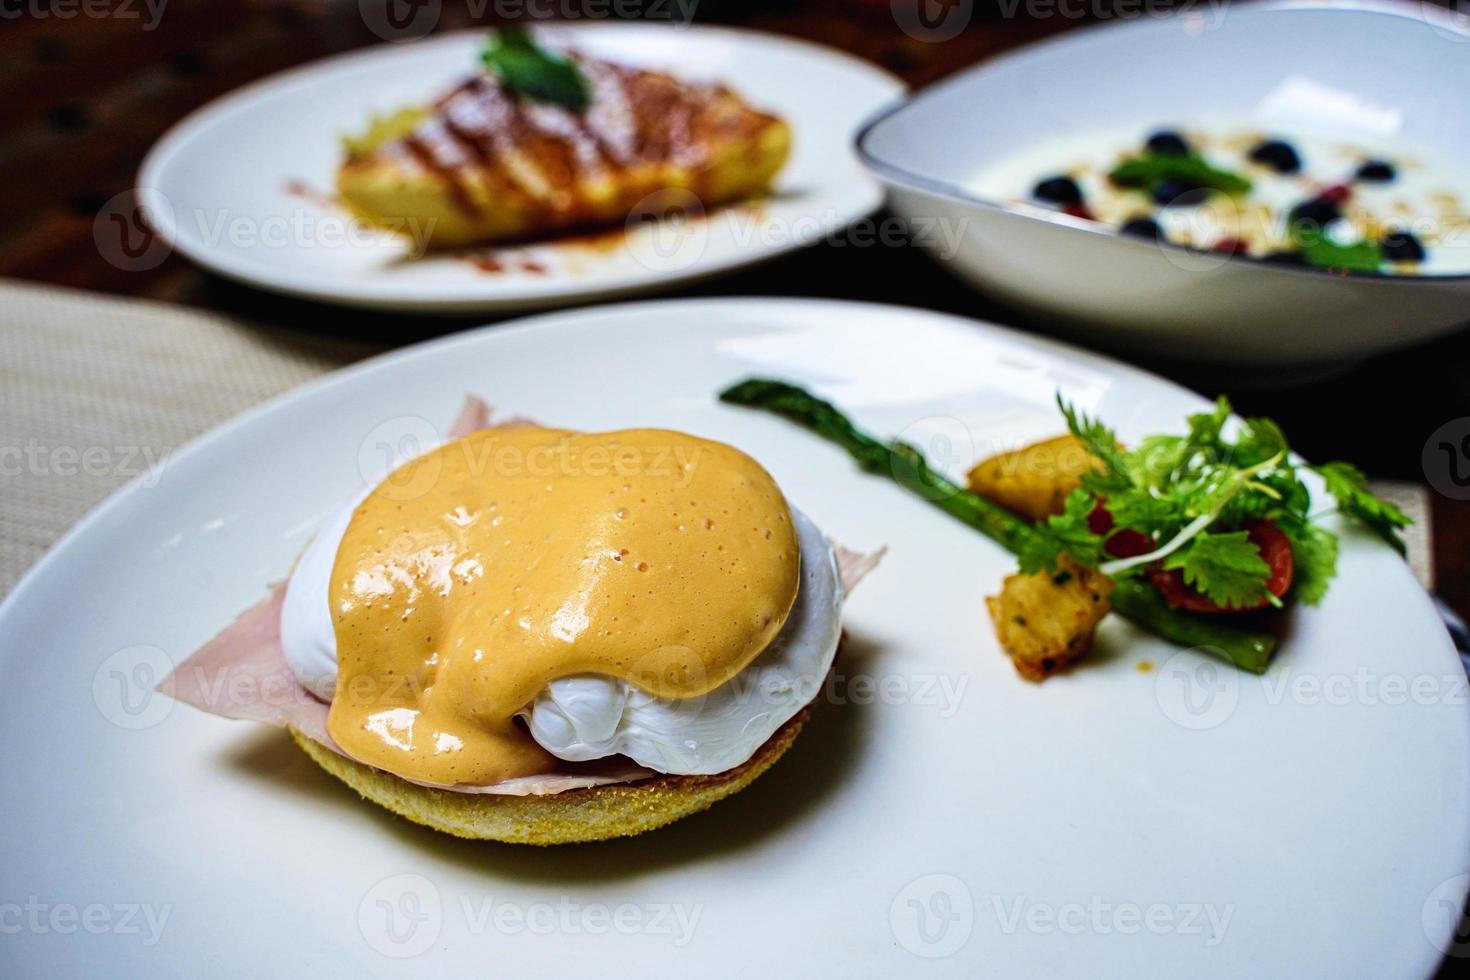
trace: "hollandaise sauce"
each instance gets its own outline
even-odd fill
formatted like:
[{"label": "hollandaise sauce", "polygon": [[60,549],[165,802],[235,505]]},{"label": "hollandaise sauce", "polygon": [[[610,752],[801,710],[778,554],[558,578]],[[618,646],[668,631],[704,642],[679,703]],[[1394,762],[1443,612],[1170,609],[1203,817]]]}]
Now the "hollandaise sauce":
[{"label": "hollandaise sauce", "polygon": [[515,718],[556,677],[585,673],[615,676],[663,698],[693,698],[724,684],[761,653],[786,623],[801,577],[799,546],[788,505],[774,481],[753,459],[730,446],[671,431],[645,429],[593,434],[530,427],[485,430],[420,456],[393,473],[356,509],[336,557],[329,591],[340,666],[328,731],[344,750],[360,761],[425,783],[481,784],[548,771],[558,763],[531,739]]}]

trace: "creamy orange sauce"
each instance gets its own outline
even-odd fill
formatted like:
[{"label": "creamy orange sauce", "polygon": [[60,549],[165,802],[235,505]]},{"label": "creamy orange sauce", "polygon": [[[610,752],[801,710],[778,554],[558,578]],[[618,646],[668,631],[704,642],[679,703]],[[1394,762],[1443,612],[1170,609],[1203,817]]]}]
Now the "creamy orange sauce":
[{"label": "creamy orange sauce", "polygon": [[548,771],[556,765],[514,719],[551,680],[576,673],[616,676],[661,697],[686,698],[704,694],[732,678],[769,644],[789,616],[799,584],[800,554],[788,504],[770,476],[753,459],[727,445],[661,429],[589,434],[534,428],[485,430],[432,451],[399,469],[367,497],[354,514],[337,554],[329,591],[340,667],[329,719],[329,733],[351,756],[384,770],[426,782],[479,784]]}]

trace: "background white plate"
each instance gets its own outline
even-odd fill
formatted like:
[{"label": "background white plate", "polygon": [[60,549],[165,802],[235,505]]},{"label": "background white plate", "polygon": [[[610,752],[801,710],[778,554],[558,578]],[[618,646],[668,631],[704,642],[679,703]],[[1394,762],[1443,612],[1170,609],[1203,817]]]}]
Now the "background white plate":
[{"label": "background white plate", "polygon": [[[1177,387],[1096,356],[969,321],[915,311],[835,302],[710,300],[605,307],[465,334],[370,361],[243,416],[174,459],[155,486],[132,485],[87,520],[0,607],[1,773],[0,973],[10,976],[897,976],[1426,976],[1455,927],[1470,847],[1470,738],[1461,668],[1423,592],[1388,549],[1356,535],[1345,539],[1339,579],[1322,608],[1301,613],[1269,678],[1248,678],[1110,624],[1093,662],[1037,687],[1020,681],[996,646],[980,600],[1014,564],[998,547],[881,479],[860,474],[840,451],[781,419],[717,403],[720,387],[755,372],[815,385],[878,433],[904,433],[957,473],[979,454],[1057,429],[1053,388],[1118,424],[1124,439],[1178,425],[1201,401]],[[703,814],[639,839],[548,850],[458,842],[369,807],[307,760],[280,731],[214,718],[144,693],[170,660],[185,656],[285,574],[317,522],[399,439],[444,425],[466,390],[555,424],[589,428],[663,424],[730,441],[756,454],[823,529],[854,548],[892,547],[886,561],[850,598],[846,671],[871,681],[821,708],[788,757],[750,789]],[[136,903],[167,918],[158,941],[122,929],[113,906]],[[49,910],[97,903],[95,935]],[[39,924],[14,930],[34,896]],[[677,914],[697,921],[681,946]]]},{"label": "background white plate", "polygon": [[[506,271],[487,273],[462,257],[409,257],[409,246],[393,236],[364,229],[339,211],[290,190],[294,181],[317,195],[331,195],[341,154],[340,136],[363,130],[372,115],[431,100],[475,70],[487,32],[467,31],[330,58],[250,85],[201,109],[170,131],[151,152],[139,173],[140,197],[154,226],[186,256],[216,272],[264,288],[347,305],[422,311],[485,312],[542,307],[651,290],[747,265],[812,243],[878,208],[883,194],[855,159],[850,140],[862,120],[903,91],[900,81],[873,65],[821,46],[771,35],[734,29],[591,21],[538,28],[538,35],[553,45],[569,45],[623,63],[658,67],[690,80],[723,80],[754,105],[783,115],[794,129],[793,152],[770,197],[757,204],[720,209],[677,230],[654,231],[651,225],[610,244],[532,245],[501,254]],[[679,209],[682,199],[650,201],[650,214]],[[525,271],[526,260],[545,268],[545,273]]]}]

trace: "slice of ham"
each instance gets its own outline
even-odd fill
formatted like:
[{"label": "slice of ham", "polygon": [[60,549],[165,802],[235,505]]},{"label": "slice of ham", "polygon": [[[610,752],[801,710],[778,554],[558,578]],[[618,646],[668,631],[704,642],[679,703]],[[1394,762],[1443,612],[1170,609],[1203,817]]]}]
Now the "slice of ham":
[{"label": "slice of ham", "polygon": [[[286,591],[285,582],[272,586],[268,594],[178,666],[157,687],[158,692],[214,715],[293,729],[338,754],[350,758],[328,734],[327,723],[329,707],[302,685],[287,661],[281,642],[280,617]],[[505,795],[551,795],[574,789],[636,781],[660,774],[618,757],[589,763],[561,763],[565,769],[483,785],[457,784],[452,786],[409,780],[420,785],[466,793]],[[866,555],[834,544],[845,594],[878,564],[887,548]],[[448,435],[458,439],[491,425],[491,409],[484,401],[468,396]],[[514,418],[496,424],[500,427],[531,425],[529,420]]]}]

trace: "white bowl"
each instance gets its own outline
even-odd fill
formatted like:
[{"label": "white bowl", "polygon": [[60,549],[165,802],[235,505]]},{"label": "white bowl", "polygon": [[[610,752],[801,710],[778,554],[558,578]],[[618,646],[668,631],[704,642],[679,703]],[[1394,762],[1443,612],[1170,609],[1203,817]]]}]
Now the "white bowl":
[{"label": "white bowl", "polygon": [[[1470,275],[1346,276],[1201,253],[1120,235],[1103,225],[1036,207],[988,199],[969,188],[976,173],[1017,150],[1064,133],[1124,123],[1147,127],[1222,115],[1268,126],[1308,114],[1346,141],[1391,139],[1446,160],[1470,160],[1470,119],[1461,102],[1470,79],[1470,19],[1419,3],[1283,3],[1195,6],[1188,12],[1079,31],[984,63],[902,102],[871,121],[857,137],[858,153],[889,188],[890,205],[956,274],[1090,343],[1171,358],[1293,368],[1352,360],[1444,335],[1470,320]],[[937,222],[946,235],[923,233]]]}]

